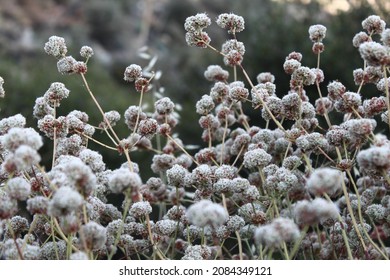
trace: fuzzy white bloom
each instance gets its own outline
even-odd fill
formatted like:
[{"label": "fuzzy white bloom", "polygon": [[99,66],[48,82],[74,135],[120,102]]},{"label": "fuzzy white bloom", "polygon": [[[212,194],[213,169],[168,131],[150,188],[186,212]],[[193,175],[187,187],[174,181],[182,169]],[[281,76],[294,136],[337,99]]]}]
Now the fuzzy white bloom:
[{"label": "fuzzy white bloom", "polygon": [[83,46],[80,50],[80,55],[84,58],[88,59],[94,55],[94,52],[92,48],[88,46]]},{"label": "fuzzy white bloom", "polygon": [[211,256],[211,252],[210,248],[204,245],[195,245],[193,246],[188,246],[183,257],[182,256],[182,260],[206,260],[210,258]]},{"label": "fuzzy white bloom", "polygon": [[114,193],[120,193],[128,189],[135,188],[139,188],[142,184],[141,178],[140,177],[137,173],[133,172],[132,172],[127,168],[119,168],[121,169],[114,170],[109,177],[108,185],[110,190]]},{"label": "fuzzy white bloom", "polygon": [[326,200],[322,198],[316,198],[312,201],[304,200],[297,202],[293,210],[293,212],[295,219],[298,224],[309,225],[320,223],[330,218],[336,218],[339,214],[339,210],[337,206],[333,203]]},{"label": "fuzzy white bloom", "polygon": [[271,162],[272,158],[273,157],[264,150],[260,148],[256,148],[245,153],[244,156],[244,166],[247,168],[255,168],[259,167],[262,168],[266,166]]},{"label": "fuzzy white bloom", "polygon": [[309,33],[310,40],[313,42],[320,42],[325,38],[327,29],[325,26],[318,24],[316,25],[314,25],[310,26],[308,31]]},{"label": "fuzzy white bloom", "polygon": [[45,43],[44,48],[45,52],[49,55],[56,57],[58,59],[65,56],[67,52],[67,47],[64,38],[56,36],[51,36],[49,39],[49,41]]},{"label": "fuzzy white bloom", "polygon": [[14,157],[14,162],[18,170],[26,170],[30,168],[34,165],[39,163],[41,159],[41,158],[38,152],[34,149],[29,146],[25,145],[21,145],[15,150]]},{"label": "fuzzy white bloom", "polygon": [[308,191],[314,195],[321,195],[325,193],[332,195],[342,188],[343,174],[339,171],[335,169],[327,168],[318,168],[313,172],[309,178],[306,183],[306,187]]},{"label": "fuzzy white bloom", "polygon": [[167,170],[166,173],[168,181],[169,184],[175,186],[179,186],[183,184],[185,179],[186,174],[188,173],[187,169],[186,169],[180,165],[176,164],[172,166],[174,167]]},{"label": "fuzzy white bloom", "polygon": [[4,148],[14,152],[19,146],[24,145],[30,146],[32,148],[36,150],[38,150],[43,144],[41,136],[32,128],[26,128],[12,127],[8,132],[2,139],[1,137],[1,143],[4,147]]},{"label": "fuzzy white bloom", "polygon": [[365,150],[360,151],[357,156],[357,161],[362,172],[369,174],[379,173],[390,169],[390,146],[382,146],[380,147],[372,147]]},{"label": "fuzzy white bloom", "polygon": [[216,228],[220,226],[226,222],[229,216],[225,209],[220,204],[214,203],[209,200],[202,200],[190,206],[186,214],[190,222],[195,226],[204,227],[208,225]]},{"label": "fuzzy white bloom", "polygon": [[64,216],[79,209],[83,202],[83,198],[78,192],[71,188],[66,186],[62,186],[54,194],[52,198],[49,203],[48,213],[53,216]]},{"label": "fuzzy white bloom", "polygon": [[275,219],[269,224],[258,227],[255,231],[254,236],[256,243],[260,243],[265,245],[269,247],[274,247],[279,245],[283,242],[290,242],[295,240],[299,238],[300,232],[298,227],[293,220],[286,218],[280,217]]},{"label": "fuzzy white bloom", "polygon": [[88,256],[85,252],[79,251],[77,252],[76,252],[70,255],[70,260],[89,260]]},{"label": "fuzzy white bloom", "polygon": [[19,177],[15,177],[8,180],[7,184],[8,188],[8,193],[10,197],[21,201],[27,200],[31,192],[31,187],[30,183],[23,178]]},{"label": "fuzzy white bloom", "polygon": [[152,212],[152,208],[149,202],[147,201],[139,201],[141,202],[137,202],[132,205],[129,212],[133,217],[138,218],[143,217],[151,213]]},{"label": "fuzzy white bloom", "polygon": [[80,243],[83,247],[87,247],[84,249],[99,249],[104,246],[105,243],[107,239],[106,232],[106,228],[105,228],[99,224],[93,221],[91,221],[81,227],[80,232]]}]

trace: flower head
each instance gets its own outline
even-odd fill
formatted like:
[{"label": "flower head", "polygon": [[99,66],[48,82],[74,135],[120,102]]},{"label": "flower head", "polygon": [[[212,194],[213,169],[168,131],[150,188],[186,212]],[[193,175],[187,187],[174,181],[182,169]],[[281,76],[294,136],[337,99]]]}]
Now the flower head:
[{"label": "flower head", "polygon": [[375,15],[371,15],[364,20],[362,21],[362,25],[363,29],[368,30],[366,31],[370,34],[378,34],[382,33],[386,26],[386,24],[379,16]]},{"label": "flower head", "polygon": [[236,15],[232,13],[228,14],[224,13],[219,15],[216,21],[217,25],[223,28],[228,30],[228,34],[229,33],[235,34],[234,33],[243,31],[245,28],[245,23],[243,17]]},{"label": "flower head", "polygon": [[314,25],[310,26],[309,31],[308,30],[309,34],[310,40],[315,43],[316,42],[320,42],[325,38],[326,34],[326,30],[327,30],[325,26],[318,24],[316,25]]},{"label": "flower head", "polygon": [[299,238],[300,232],[298,227],[293,220],[286,218],[280,217],[275,219],[269,224],[260,226],[256,230],[254,234],[254,238],[257,243],[261,243],[269,247],[273,247],[278,246],[283,242],[290,242],[294,241]]},{"label": "flower head", "polygon": [[44,50],[47,54],[55,57],[58,59],[65,56],[67,52],[67,47],[64,38],[56,36],[51,36],[49,39],[49,41],[45,43]]},{"label": "flower head", "polygon": [[220,205],[212,202],[208,200],[202,200],[194,204],[189,207],[186,215],[191,223],[196,226],[200,227],[204,227],[208,225],[214,228],[220,226],[226,222],[228,218],[228,214],[224,208]]},{"label": "flower head", "polygon": [[335,169],[328,168],[324,166],[323,168],[319,168],[314,171],[309,178],[306,183],[306,187],[311,194],[317,195],[321,195],[325,193],[332,195],[338,191],[341,190],[343,177],[341,172]]}]

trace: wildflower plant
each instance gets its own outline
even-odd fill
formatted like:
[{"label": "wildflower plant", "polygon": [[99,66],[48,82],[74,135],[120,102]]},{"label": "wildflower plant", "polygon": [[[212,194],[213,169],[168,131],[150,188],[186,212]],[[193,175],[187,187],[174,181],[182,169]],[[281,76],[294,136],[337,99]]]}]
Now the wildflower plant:
[{"label": "wildflower plant", "polygon": [[[164,94],[159,84],[161,73],[154,70],[156,59],[152,58],[146,67],[131,63],[124,71],[123,80],[132,86],[139,103],[130,105],[123,113],[100,105],[88,82],[88,62],[93,58],[94,50],[84,45],[79,52],[80,61],[70,55],[64,37],[51,36],[43,50],[55,59],[59,74],[80,76],[86,90],[85,94],[91,98],[101,116],[100,123],[92,123],[87,112],[74,110],[61,115],[58,109],[72,92],[63,83],[53,82],[33,106],[33,115],[37,122],[37,129],[26,127],[26,118],[20,114],[0,119],[0,257],[7,259],[200,259],[389,259],[390,217],[390,142],[388,138],[390,125],[389,100],[390,31],[378,16],[371,16],[362,22],[362,29],[350,41],[362,57],[362,67],[353,71],[356,88],[346,88],[340,80],[324,84],[326,75],[321,68],[320,56],[326,55],[326,27],[318,24],[310,26],[308,31],[313,53],[317,58],[317,65],[306,65],[302,53],[290,51],[281,67],[290,78],[290,90],[285,94],[278,92],[275,76],[268,72],[248,74],[244,67],[246,58],[245,43],[238,40],[239,33],[245,31],[244,17],[225,12],[216,18],[216,24],[227,33],[227,39],[220,48],[213,45],[206,31],[213,21],[205,12],[186,18],[184,39],[189,46],[208,49],[221,57],[221,65],[205,65],[204,78],[211,83],[209,92],[200,96],[194,107],[205,145],[194,152],[189,148],[191,143],[183,143],[175,129],[180,123],[177,104]],[[90,142],[118,154],[118,165],[112,169],[107,168],[99,149],[91,150]],[[133,159],[133,153],[153,153],[150,165],[153,176],[145,178],[145,171]],[[52,141],[53,148],[50,166],[43,166],[39,151],[45,141]],[[114,125],[122,121],[130,129],[126,135],[118,135]],[[367,84],[375,84],[377,95],[367,99],[364,93]],[[250,108],[266,124],[263,128],[247,115]],[[144,94],[155,98],[152,110],[145,106]],[[0,97],[5,97],[4,80],[0,77]],[[105,142],[94,137],[99,130],[107,137]]]}]

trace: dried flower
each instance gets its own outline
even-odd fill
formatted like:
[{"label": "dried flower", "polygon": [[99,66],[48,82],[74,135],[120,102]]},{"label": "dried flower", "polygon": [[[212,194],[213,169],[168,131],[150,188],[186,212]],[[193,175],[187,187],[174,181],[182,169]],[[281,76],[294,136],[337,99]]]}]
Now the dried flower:
[{"label": "dried flower", "polygon": [[86,224],[81,226],[79,233],[80,243],[81,246],[85,249],[93,250],[95,249],[99,249],[104,246],[105,243],[107,238],[106,235],[106,229],[102,226],[93,221],[91,221]]},{"label": "dried flower", "polygon": [[377,66],[388,65],[390,61],[390,54],[388,49],[384,46],[379,43],[375,42],[363,42],[359,47],[359,51],[362,58],[366,61],[368,65],[373,66]]},{"label": "dried flower", "polygon": [[297,223],[301,225],[311,225],[322,222],[330,218],[336,218],[339,214],[339,210],[335,204],[326,200],[322,198],[316,198],[312,201],[302,200],[296,203],[294,210],[294,216]]},{"label": "dried flower", "polygon": [[319,24],[315,25],[310,26],[309,31],[308,29],[310,40],[315,43],[316,42],[320,42],[325,38],[326,34],[326,30],[327,30],[325,26]]},{"label": "dried flower", "polygon": [[47,54],[55,57],[58,59],[65,56],[67,52],[67,48],[65,43],[65,39],[61,37],[55,36],[51,36],[49,39],[49,41],[45,43],[44,50]]},{"label": "dried flower", "polygon": [[11,198],[21,201],[26,201],[29,196],[31,192],[31,186],[29,182],[24,179],[20,177],[16,177],[8,180],[7,184],[8,188],[8,193]]},{"label": "dried flower", "polygon": [[269,224],[260,226],[256,230],[254,234],[254,238],[257,243],[261,243],[269,247],[275,247],[281,245],[282,242],[291,242],[296,240],[300,237],[300,232],[298,226],[292,220],[287,218],[280,217],[275,219]]},{"label": "dried flower", "polygon": [[94,55],[94,52],[92,48],[88,46],[83,46],[82,48],[81,46],[80,53],[81,57],[86,58],[88,60],[90,58]]},{"label": "dried flower", "polygon": [[132,64],[127,67],[126,68],[124,74],[124,80],[128,82],[134,82],[136,79],[141,78],[142,74],[142,70],[141,66],[140,66],[136,64]]},{"label": "dried flower", "polygon": [[58,189],[54,194],[52,198],[49,203],[48,213],[56,217],[63,216],[67,215],[79,209],[79,208],[83,203],[83,198],[78,192],[67,186],[63,186]]},{"label": "dried flower", "polygon": [[208,95],[203,95],[201,99],[196,103],[196,112],[201,115],[207,115],[213,108],[214,110],[215,105],[212,98]]},{"label": "dried flower", "polygon": [[44,98],[50,106],[55,107],[59,107],[60,105],[61,100],[68,97],[70,91],[67,89],[63,83],[55,82],[57,83],[52,83],[49,88],[43,96]]},{"label": "dried flower", "polygon": [[244,156],[244,166],[247,168],[262,168],[266,166],[271,162],[272,158],[272,156],[270,155],[262,149],[260,148],[256,148],[258,149],[251,150],[245,153]]},{"label": "dried flower", "polygon": [[220,205],[212,202],[208,200],[202,200],[190,206],[186,214],[190,222],[194,225],[200,227],[204,227],[208,225],[215,229],[225,223],[228,218],[228,215],[225,209]]},{"label": "dried flower", "polygon": [[342,186],[343,176],[341,172],[335,169],[323,167],[324,168],[319,168],[314,171],[310,176],[306,183],[306,187],[311,194],[316,195],[321,195],[325,193],[329,195],[332,195],[341,190]]},{"label": "dried flower", "polygon": [[371,15],[364,20],[362,21],[362,25],[363,29],[368,30],[366,31],[370,34],[378,34],[382,33],[385,28],[386,24],[379,16],[375,15]]},{"label": "dried flower", "polygon": [[133,189],[135,190],[141,187],[142,183],[140,176],[136,173],[131,171],[127,168],[122,168],[114,170],[109,176],[108,181],[108,186],[111,192],[116,193],[121,193],[125,191]]},{"label": "dried flower", "polygon": [[223,69],[222,68],[221,66],[217,65],[210,65],[204,73],[205,78],[210,81],[227,81],[229,77],[229,72]]},{"label": "dried flower", "polygon": [[129,214],[136,218],[140,218],[150,214],[152,212],[152,208],[149,202],[145,201],[142,201],[132,204]]},{"label": "dried flower", "polygon": [[375,174],[379,173],[380,174],[384,171],[390,170],[390,150],[388,146],[383,146],[381,147],[373,147],[360,151],[357,156],[357,161],[362,172],[369,174]]},{"label": "dried flower", "polygon": [[243,17],[236,15],[232,13],[228,14],[224,13],[219,15],[216,21],[217,25],[221,27],[222,28],[227,29],[229,34],[230,33],[235,34],[236,32],[240,32],[244,30],[245,26],[245,23]]}]

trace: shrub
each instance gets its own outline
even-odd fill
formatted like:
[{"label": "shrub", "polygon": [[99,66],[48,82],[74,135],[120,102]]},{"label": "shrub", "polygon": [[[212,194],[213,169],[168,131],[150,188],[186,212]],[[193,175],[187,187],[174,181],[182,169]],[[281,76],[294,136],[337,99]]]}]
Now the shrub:
[{"label": "shrub", "polygon": [[[160,73],[153,70],[154,60],[145,68],[133,63],[125,69],[124,80],[132,84],[139,99],[138,106],[132,105],[123,113],[129,134],[121,137],[114,130],[122,115],[115,110],[105,111],[90,88],[87,79],[89,59],[93,59],[93,49],[87,46],[80,48],[81,62],[69,55],[65,40],[57,36],[50,37],[44,48],[45,52],[56,59],[59,74],[80,76],[101,117],[100,123],[92,124],[87,112],[73,110],[62,116],[57,110],[71,93],[63,83],[53,83],[44,95],[36,100],[33,112],[40,135],[35,129],[26,127],[26,120],[20,113],[0,120],[1,177],[0,200],[0,257],[7,259],[216,259],[260,259],[271,258],[294,259],[389,259],[388,239],[390,235],[390,143],[387,136],[375,131],[379,121],[390,127],[388,68],[390,64],[389,30],[378,16],[371,16],[362,22],[363,30],[351,40],[363,59],[363,68],[354,71],[356,90],[346,88],[339,80],[325,85],[320,59],[325,51],[326,27],[322,25],[309,26],[309,36],[317,63],[316,67],[305,66],[303,54],[291,52],[281,66],[290,77],[290,91],[283,96],[278,95],[274,76],[268,72],[259,73],[255,82],[251,81],[245,69],[245,44],[237,40],[238,34],[246,29],[244,19],[234,14],[221,14],[215,22],[228,32],[229,39],[218,50],[205,30],[212,22],[206,13],[188,17],[184,25],[187,45],[208,49],[221,56],[224,65],[209,65],[203,75],[212,83],[209,94],[203,95],[193,108],[200,115],[198,123],[203,130],[201,137],[206,144],[193,154],[187,145],[173,132],[180,121],[191,127],[197,123],[193,120],[180,120],[176,104],[167,97],[162,97],[159,83]],[[118,153],[117,169],[108,169],[99,151],[87,147],[91,142]],[[155,176],[141,178],[145,172],[132,158],[137,151],[154,153],[150,167]],[[42,167],[39,151],[44,139],[53,142],[51,166]],[[265,128],[254,125],[245,112],[251,109],[266,122]],[[366,99],[364,93],[366,83],[377,85],[379,96]],[[145,95],[153,95],[155,102],[154,112],[143,107]],[[107,142],[98,141],[95,137],[97,132],[105,133]],[[0,78],[0,96],[5,98],[4,81]],[[340,123],[331,123],[333,115],[342,116]]]}]

